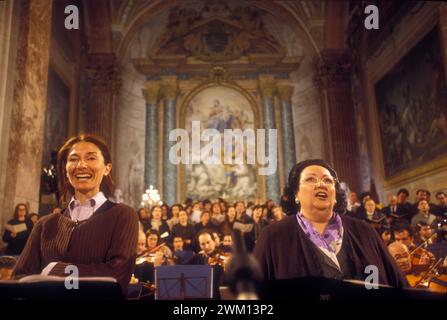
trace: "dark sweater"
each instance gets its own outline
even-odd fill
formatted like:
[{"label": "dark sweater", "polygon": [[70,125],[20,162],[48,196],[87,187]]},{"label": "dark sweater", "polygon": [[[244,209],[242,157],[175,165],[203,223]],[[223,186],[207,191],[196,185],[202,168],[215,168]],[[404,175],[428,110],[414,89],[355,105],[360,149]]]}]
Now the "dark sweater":
[{"label": "dark sweater", "polygon": [[138,218],[133,209],[127,206],[106,201],[89,219],[77,223],[71,220],[67,209],[61,214],[51,214],[40,219],[35,226],[14,270],[14,277],[19,278],[26,275],[38,274],[51,262],[58,262],[55,267],[51,270],[50,275],[61,276],[68,276],[64,272],[67,265],[74,265],[78,267],[80,277],[113,277],[118,281],[125,293],[134,268],[138,233]]},{"label": "dark sweater", "polygon": [[344,230],[342,256],[338,255],[341,261],[342,274],[328,274],[327,266],[323,260],[322,252],[314,245],[299,226],[296,217],[292,215],[287,217],[264,228],[256,243],[254,254],[260,263],[265,280],[298,278],[303,277],[326,277],[364,279],[369,275],[364,272],[367,265],[375,265],[379,269],[379,283],[399,287],[407,285],[405,278],[397,266],[379,237],[372,227],[362,221],[346,216],[341,217]]}]

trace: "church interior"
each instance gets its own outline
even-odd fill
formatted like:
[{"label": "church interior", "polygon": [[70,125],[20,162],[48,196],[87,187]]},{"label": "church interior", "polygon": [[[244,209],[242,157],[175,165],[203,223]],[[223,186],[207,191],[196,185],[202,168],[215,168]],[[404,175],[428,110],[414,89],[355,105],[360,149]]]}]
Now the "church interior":
[{"label": "church interior", "polygon": [[[376,211],[383,213],[395,195],[399,204],[413,206],[424,199],[430,206],[430,212],[447,226],[447,4],[442,2],[400,1],[138,0],[4,0],[0,4],[0,232],[8,232],[17,204],[25,204],[28,213],[43,218],[61,207],[57,152],[68,138],[82,134],[93,134],[102,138],[110,148],[113,167],[111,174],[115,188],[110,200],[127,205],[136,211],[163,203],[163,220],[172,218],[173,206],[179,204],[193,217],[195,210],[209,210],[213,218],[214,203],[222,204],[220,211],[238,203],[251,214],[259,204],[266,213],[265,219],[275,220],[274,208],[281,207],[290,172],[296,163],[310,159],[323,159],[336,170],[340,184],[346,196],[348,212],[358,205],[364,207],[363,197],[373,198]],[[378,13],[377,18],[364,10],[373,4]],[[239,142],[231,140],[231,134],[243,133]],[[0,239],[0,255],[9,244]],[[399,196],[402,190],[408,191],[402,203]],[[385,227],[381,222],[373,221],[374,226]]]}]

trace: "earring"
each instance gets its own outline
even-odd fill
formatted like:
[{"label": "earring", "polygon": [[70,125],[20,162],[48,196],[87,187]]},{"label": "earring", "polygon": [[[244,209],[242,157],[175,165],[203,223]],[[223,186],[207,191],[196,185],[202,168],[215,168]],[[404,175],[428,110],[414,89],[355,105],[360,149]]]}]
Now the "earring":
[{"label": "earring", "polygon": [[299,204],[299,201],[297,197],[295,199],[296,204]]}]

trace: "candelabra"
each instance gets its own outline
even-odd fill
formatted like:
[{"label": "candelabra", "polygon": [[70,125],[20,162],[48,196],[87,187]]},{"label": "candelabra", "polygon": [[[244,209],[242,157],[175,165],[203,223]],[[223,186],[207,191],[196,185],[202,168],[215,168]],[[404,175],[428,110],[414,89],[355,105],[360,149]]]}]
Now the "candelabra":
[{"label": "candelabra", "polygon": [[150,209],[152,206],[157,205],[162,205],[163,203],[161,200],[158,190],[156,189],[151,185],[150,185],[149,189],[146,189],[146,191],[142,196],[142,200],[141,205],[146,208]]}]

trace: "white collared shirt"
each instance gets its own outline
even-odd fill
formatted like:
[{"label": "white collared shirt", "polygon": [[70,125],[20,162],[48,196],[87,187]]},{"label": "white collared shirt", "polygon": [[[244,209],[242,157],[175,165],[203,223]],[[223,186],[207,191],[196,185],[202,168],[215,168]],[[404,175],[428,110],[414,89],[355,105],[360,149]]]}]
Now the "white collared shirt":
[{"label": "white collared shirt", "polygon": [[69,203],[68,209],[70,216],[72,220],[77,222],[86,220],[90,218],[97,209],[105,203],[107,199],[102,192],[98,192],[95,196],[86,201],[84,204],[80,204],[80,202],[73,197]]}]

